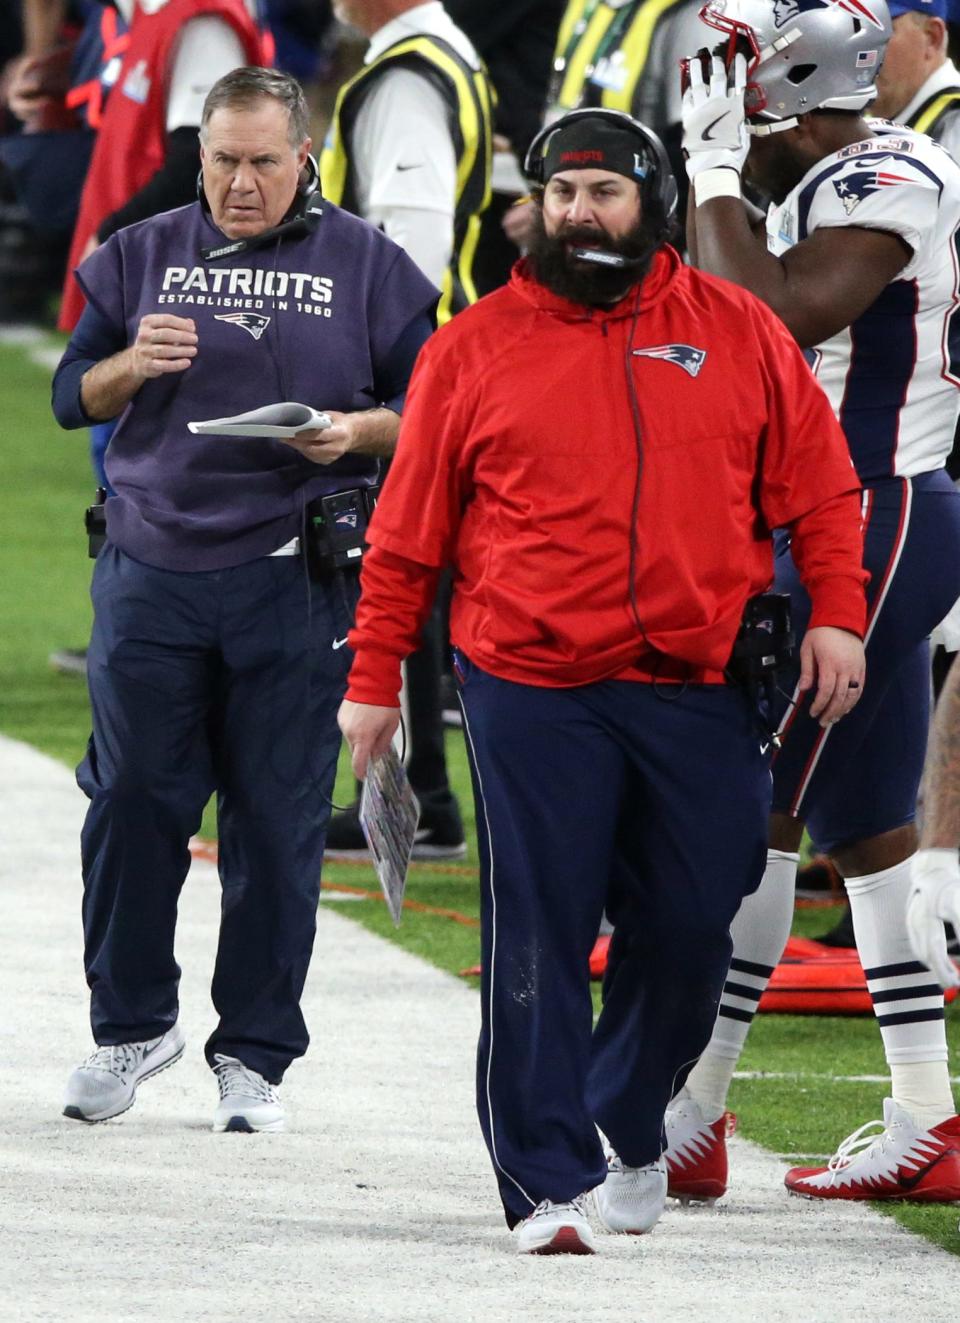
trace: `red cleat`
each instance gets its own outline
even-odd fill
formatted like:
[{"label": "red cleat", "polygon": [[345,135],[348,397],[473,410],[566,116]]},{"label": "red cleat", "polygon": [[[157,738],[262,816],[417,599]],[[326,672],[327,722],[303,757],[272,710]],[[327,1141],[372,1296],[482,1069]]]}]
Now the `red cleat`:
[{"label": "red cleat", "polygon": [[844,1140],[826,1166],[790,1169],[784,1182],[791,1193],[812,1198],[858,1200],[904,1200],[928,1202],[960,1202],[960,1116],[955,1116],[928,1130],[918,1128],[908,1114],[890,1099],[885,1099],[883,1120],[867,1123]]},{"label": "red cleat", "polygon": [[665,1155],[668,1177],[668,1195],[685,1203],[696,1201],[712,1202],[726,1193],[728,1176],[726,1140],[735,1131],[736,1117],[729,1111],[714,1122],[706,1122],[698,1104],[690,1097],[675,1099],[666,1112],[665,1125],[667,1144]]}]

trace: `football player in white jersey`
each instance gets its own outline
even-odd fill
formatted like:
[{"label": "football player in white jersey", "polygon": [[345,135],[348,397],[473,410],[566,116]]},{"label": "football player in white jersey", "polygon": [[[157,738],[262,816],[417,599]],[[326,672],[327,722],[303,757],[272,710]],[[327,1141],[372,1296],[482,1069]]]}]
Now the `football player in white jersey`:
[{"label": "football player in white jersey", "polygon": [[[910,949],[904,915],[917,839],[914,817],[928,726],[928,636],[960,592],[960,498],[944,472],[960,402],[960,288],[956,237],[960,223],[960,166],[928,137],[863,118],[892,28],[884,0],[711,0],[700,13],[712,47],[720,31],[725,43],[690,60],[684,104],[684,145],[692,187],[687,231],[694,263],[749,288],[775,310],[805,350],[842,423],[864,491],[864,562],[870,573],[865,696],[846,723],[822,728],[809,717],[806,695],[797,687],[781,721],[782,746],[774,760],[774,796],[767,870],[759,890],[745,901],[733,929],[735,950],[713,1038],[668,1112],[668,1165],[674,1194],[718,1195],[726,1185],[726,1093],[754,1012],[789,934],[798,851],[805,822],[817,848],[831,857],[845,881],[858,945],[893,1080],[880,1120],[846,1139],[828,1166],[791,1170],[785,1180],[791,1191],[819,1198],[960,1200],[960,1123],[949,1082],[941,987]],[[799,629],[807,607],[786,546],[777,562],[777,587],[790,591]],[[765,217],[742,198],[741,173],[774,200]]]}]

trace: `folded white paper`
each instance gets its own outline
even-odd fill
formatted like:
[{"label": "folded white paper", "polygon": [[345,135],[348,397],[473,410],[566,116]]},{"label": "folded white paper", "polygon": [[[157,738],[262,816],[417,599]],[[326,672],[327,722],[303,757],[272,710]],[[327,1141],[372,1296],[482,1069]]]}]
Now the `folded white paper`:
[{"label": "folded white paper", "polygon": [[370,760],[362,791],[359,818],[383,891],[387,905],[396,926],[401,920],[407,873],[420,815],[420,806],[410,786],[404,765],[400,762],[395,748],[391,747],[386,754]]},{"label": "folded white paper", "polygon": [[326,413],[316,411],[309,406],[294,402],[283,402],[231,416],[204,421],[188,422],[188,428],[194,434],[242,437],[271,437],[276,438],[293,437],[306,430],[324,430],[332,426],[332,421]]}]

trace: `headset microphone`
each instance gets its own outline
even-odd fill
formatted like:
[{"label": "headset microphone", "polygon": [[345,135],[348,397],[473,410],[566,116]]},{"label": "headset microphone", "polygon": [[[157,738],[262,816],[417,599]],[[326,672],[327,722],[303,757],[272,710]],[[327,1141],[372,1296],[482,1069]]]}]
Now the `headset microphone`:
[{"label": "headset microphone", "polygon": [[[284,220],[276,226],[255,235],[201,247],[201,257],[205,262],[239,254],[261,247],[288,236],[303,236],[313,233],[319,225],[323,215],[324,200],[320,190],[319,171],[316,160],[308,154],[304,166],[303,178],[299,184],[293,205]],[[203,188],[203,170],[197,177],[197,196],[205,215],[210,218],[210,207]]]},{"label": "headset microphone", "polygon": [[201,248],[201,254],[203,261],[210,261],[234,255],[267,245],[279,238],[296,235],[306,235],[314,232],[319,225],[323,214],[323,198],[317,191],[310,198],[302,214],[256,235]]},{"label": "headset microphone", "polygon": [[584,261],[611,269],[621,270],[644,266],[647,257],[633,258],[620,254],[601,250],[581,248],[572,250],[572,255],[575,259]]}]

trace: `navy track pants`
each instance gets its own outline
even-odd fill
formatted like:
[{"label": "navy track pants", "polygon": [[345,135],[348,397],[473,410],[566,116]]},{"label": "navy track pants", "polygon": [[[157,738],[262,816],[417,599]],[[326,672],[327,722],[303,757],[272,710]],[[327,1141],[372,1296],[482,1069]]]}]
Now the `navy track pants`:
[{"label": "navy track pants", "polygon": [[[628,1165],[642,1166],[660,1156],[665,1106],[710,1037],[731,952],[729,926],[744,896],[758,885],[764,865],[771,778],[747,700],[740,690],[709,686],[661,686],[611,680],[566,690],[501,681],[458,657],[468,750],[474,779],[482,892],[482,1026],[478,1055],[477,1095],[480,1120],[510,1224],[527,1215],[542,1200],[566,1201],[603,1181],[606,1169],[595,1125],[599,1125]],[[588,962],[605,904],[616,924],[611,976],[601,1017],[593,1031]]]},{"label": "navy track pants", "polygon": [[[864,564],[871,576],[867,586],[866,681],[862,699],[840,723],[825,729],[810,717],[808,696],[782,720],[783,746],[773,759],[774,810],[804,820],[818,849],[827,852],[913,823],[927,742],[930,699],[929,635],[960,596],[960,497],[944,470],[875,484],[864,492]],[[784,539],[778,536],[776,588],[790,593],[796,636],[802,638],[810,614],[810,603]],[[795,696],[799,668],[780,682],[783,694]]]},{"label": "navy track pants", "polygon": [[299,1003],[314,940],[322,856],[340,740],[335,714],[344,691],[351,650],[345,646],[356,586],[310,584],[300,557],[266,558],[219,572],[176,573],[144,565],[108,544],[98,557],[91,589],[96,614],[87,662],[94,730],[77,780],[91,801],[82,834],[84,956],[95,1042],[112,1045],[161,1035],[177,1020],[179,968],[173,954],[178,897],[190,863],[188,845],[211,793],[217,792],[222,915],[212,994],[219,1020],[205,1051],[236,1056],[275,1084],[309,1042]]}]

